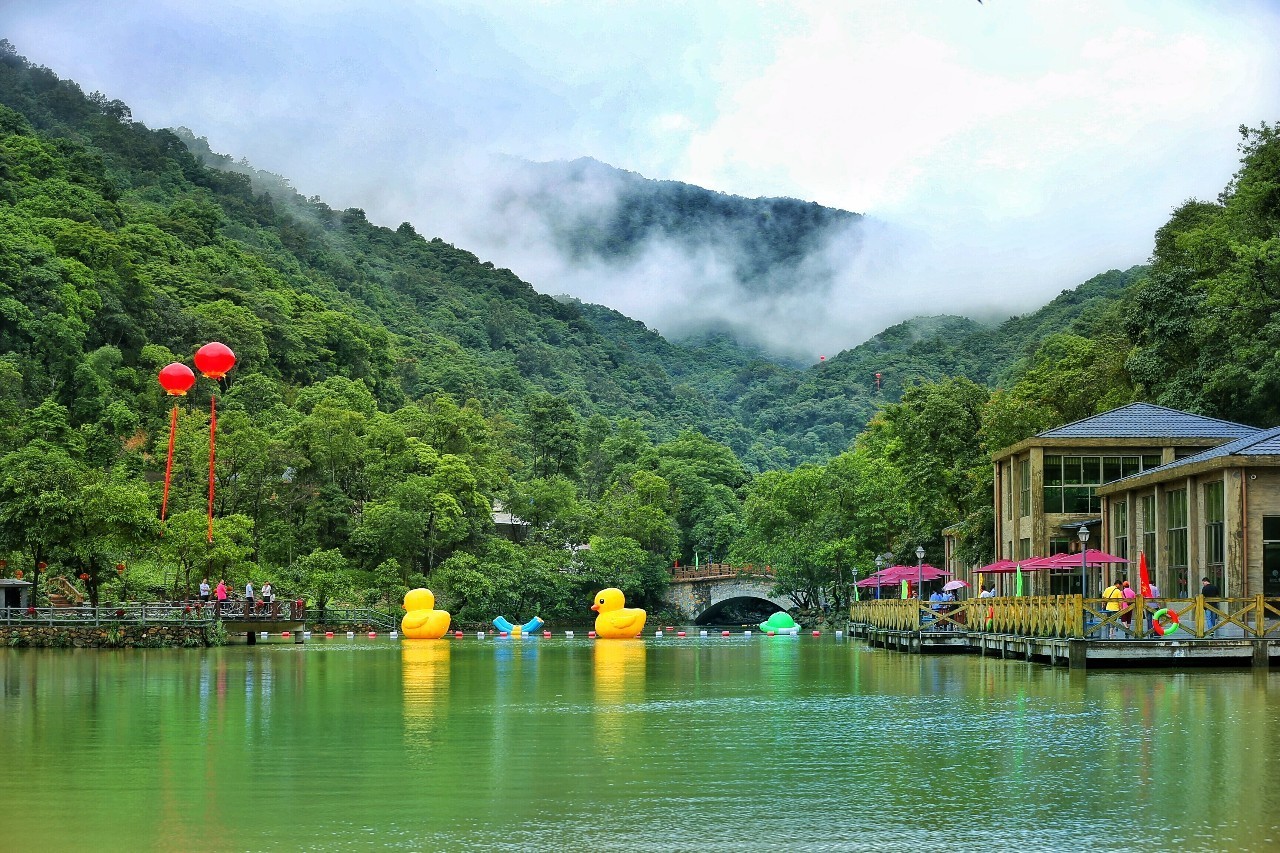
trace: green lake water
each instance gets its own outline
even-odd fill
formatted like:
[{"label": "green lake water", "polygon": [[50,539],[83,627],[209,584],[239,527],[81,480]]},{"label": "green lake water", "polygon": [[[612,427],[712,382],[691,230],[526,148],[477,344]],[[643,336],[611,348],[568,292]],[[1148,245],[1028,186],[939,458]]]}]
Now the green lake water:
[{"label": "green lake water", "polygon": [[617,850],[696,851],[912,849],[989,850],[1263,850],[1280,845],[1280,675],[1254,670],[1079,672],[969,656],[906,656],[824,636],[597,641],[582,639],[477,640],[474,633],[459,641],[317,640],[204,650],[1,650],[0,849],[22,851],[97,850]]}]

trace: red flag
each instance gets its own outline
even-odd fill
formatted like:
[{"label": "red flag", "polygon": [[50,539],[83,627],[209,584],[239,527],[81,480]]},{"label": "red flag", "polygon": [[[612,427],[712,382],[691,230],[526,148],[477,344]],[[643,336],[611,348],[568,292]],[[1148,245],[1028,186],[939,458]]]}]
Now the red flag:
[{"label": "red flag", "polygon": [[1150,582],[1145,552],[1140,552],[1139,568],[1140,588],[1141,595],[1145,598],[1152,597]]}]

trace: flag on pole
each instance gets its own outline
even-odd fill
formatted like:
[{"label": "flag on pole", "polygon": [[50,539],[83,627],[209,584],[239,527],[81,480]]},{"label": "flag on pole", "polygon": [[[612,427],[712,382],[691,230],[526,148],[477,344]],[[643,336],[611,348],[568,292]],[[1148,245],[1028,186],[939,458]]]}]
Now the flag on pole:
[{"label": "flag on pole", "polygon": [[1152,597],[1149,574],[1145,552],[1140,552],[1139,566],[1140,588],[1140,592],[1144,599]]},{"label": "flag on pole", "polygon": [[1023,594],[1023,575],[1020,563],[1019,562],[1016,566],[1015,596],[1021,597]]},{"label": "flag on pole", "polygon": [[904,600],[909,598],[909,581],[905,580],[901,580],[901,598]]},{"label": "flag on pole", "polygon": [[697,551],[695,549],[695,572],[700,567],[699,556]]}]

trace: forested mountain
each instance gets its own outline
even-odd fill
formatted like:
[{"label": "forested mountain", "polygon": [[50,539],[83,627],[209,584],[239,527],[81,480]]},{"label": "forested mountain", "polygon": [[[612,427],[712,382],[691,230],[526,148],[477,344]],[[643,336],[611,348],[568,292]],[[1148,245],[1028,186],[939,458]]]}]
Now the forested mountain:
[{"label": "forested mountain", "polygon": [[[201,573],[272,580],[321,604],[332,598],[393,603],[408,585],[431,584],[464,619],[485,621],[496,613],[576,614],[593,587],[617,585],[638,603],[657,603],[672,560],[702,556],[774,565],[781,591],[804,603],[843,595],[876,553],[924,548],[940,559],[942,527],[963,520],[962,548],[976,561],[991,553],[990,452],[1041,429],[1141,398],[1254,424],[1280,421],[1279,347],[1280,140],[1271,126],[1245,131],[1241,170],[1216,202],[1189,201],[1158,234],[1151,267],[1102,274],[1036,312],[991,326],[958,317],[915,318],[814,366],[780,364],[721,335],[674,344],[610,309],[542,296],[510,272],[404,224],[393,230],[294,193],[285,180],[205,154],[206,166],[176,134],[134,123],[127,106],[33,66],[0,41],[0,560],[82,578],[91,595],[123,595],[128,587],[180,595]],[[158,518],[170,404],[155,380],[158,370],[213,339],[232,346],[240,360],[224,383],[203,379],[179,405],[179,426],[164,536]],[[206,542],[210,396],[218,397],[215,537]],[[497,537],[490,515],[496,499],[529,523],[515,542]],[[658,207],[641,205],[636,234],[666,222]],[[632,232],[612,228],[583,240],[594,247]],[[761,265],[786,264],[785,255],[766,253]]]}]

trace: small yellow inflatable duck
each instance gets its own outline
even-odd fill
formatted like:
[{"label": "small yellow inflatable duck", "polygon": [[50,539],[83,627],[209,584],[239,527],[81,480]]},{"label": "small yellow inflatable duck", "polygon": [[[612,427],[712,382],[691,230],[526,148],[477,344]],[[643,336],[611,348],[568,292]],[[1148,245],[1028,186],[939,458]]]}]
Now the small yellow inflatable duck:
[{"label": "small yellow inflatable duck", "polygon": [[448,612],[434,609],[435,601],[433,593],[427,589],[419,588],[408,591],[404,599],[404,608],[407,612],[402,620],[401,628],[405,638],[420,639],[440,639],[448,630],[452,618]]},{"label": "small yellow inflatable duck", "polygon": [[645,610],[625,607],[625,598],[623,592],[616,588],[607,588],[597,593],[591,609],[599,613],[595,622],[595,630],[598,637],[608,639],[631,639],[639,636],[643,631],[647,615]]}]

